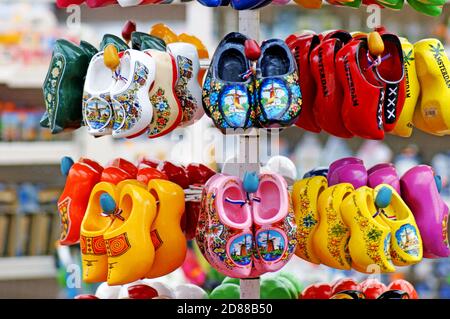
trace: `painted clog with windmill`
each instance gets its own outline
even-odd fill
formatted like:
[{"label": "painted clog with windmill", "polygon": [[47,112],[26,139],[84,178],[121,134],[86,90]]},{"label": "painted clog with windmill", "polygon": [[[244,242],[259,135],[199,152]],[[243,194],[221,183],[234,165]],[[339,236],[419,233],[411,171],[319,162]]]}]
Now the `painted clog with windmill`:
[{"label": "painted clog with windmill", "polygon": [[247,58],[245,50],[245,42],[250,39],[240,33],[234,32],[225,36],[219,44],[213,57],[203,85],[202,99],[205,112],[213,121],[216,127],[223,131],[227,129],[244,129],[253,126],[255,119],[255,100],[254,77],[252,69],[251,61]]},{"label": "painted clog with windmill", "polygon": [[289,126],[297,121],[301,111],[302,101],[302,93],[298,82],[299,78],[297,65],[294,56],[285,42],[279,39],[270,39],[263,42],[261,46],[261,54],[256,65],[256,106],[257,118],[261,126],[266,127],[278,127]]}]

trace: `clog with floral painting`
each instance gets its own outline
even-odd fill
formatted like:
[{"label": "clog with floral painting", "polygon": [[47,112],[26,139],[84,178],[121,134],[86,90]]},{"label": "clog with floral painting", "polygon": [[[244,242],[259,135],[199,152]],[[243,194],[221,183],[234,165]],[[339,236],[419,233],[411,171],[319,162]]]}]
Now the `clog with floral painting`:
[{"label": "clog with floral painting", "polygon": [[317,208],[319,196],[328,186],[326,177],[321,176],[312,176],[314,177],[305,178],[294,183],[292,194],[293,205],[294,209],[295,219],[297,225],[298,243],[295,253],[297,256],[312,263],[319,264],[320,260],[315,253],[313,243],[313,237],[314,233],[317,229],[319,220],[319,213]]},{"label": "clog with floral painting", "polygon": [[392,262],[390,253],[391,233],[391,229],[378,214],[378,210],[375,204],[374,190],[366,186],[363,186],[357,189],[344,199],[341,205],[341,211],[345,212],[342,216],[345,225],[350,228],[350,239],[348,245],[351,258],[355,269],[361,272],[370,273],[372,265],[376,265],[382,273],[394,272],[395,268]]}]

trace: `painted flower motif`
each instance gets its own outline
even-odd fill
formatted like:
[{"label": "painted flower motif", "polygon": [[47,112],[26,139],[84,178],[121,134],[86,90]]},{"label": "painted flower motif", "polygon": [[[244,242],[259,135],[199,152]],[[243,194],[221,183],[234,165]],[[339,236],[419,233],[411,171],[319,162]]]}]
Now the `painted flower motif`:
[{"label": "painted flower motif", "polygon": [[158,102],[155,106],[158,111],[162,111],[166,109],[167,107],[167,105],[163,102],[165,101],[162,101]]},{"label": "painted flower motif", "polygon": [[211,104],[216,104],[218,100],[218,93],[216,92],[214,92],[210,94],[209,100]]},{"label": "painted flower motif", "polygon": [[309,214],[303,219],[303,223],[304,227],[310,228],[314,226],[317,222],[313,217],[313,216]]},{"label": "painted flower motif", "polygon": [[217,121],[220,117],[221,115],[219,111],[216,111],[212,113],[212,115],[213,119]]},{"label": "painted flower motif", "polygon": [[50,102],[52,101],[52,94],[48,93],[47,96],[47,101]]},{"label": "painted flower motif", "polygon": [[58,77],[60,73],[60,72],[59,68],[55,67],[56,68],[53,68],[51,73],[53,77]]},{"label": "painted flower motif", "polygon": [[209,88],[211,83],[211,78],[209,77],[208,76],[205,80],[204,84],[204,88]]},{"label": "painted flower motif", "polygon": [[301,91],[299,86],[297,85],[293,85],[291,88],[291,90],[293,94],[293,95],[297,97],[301,95]]}]

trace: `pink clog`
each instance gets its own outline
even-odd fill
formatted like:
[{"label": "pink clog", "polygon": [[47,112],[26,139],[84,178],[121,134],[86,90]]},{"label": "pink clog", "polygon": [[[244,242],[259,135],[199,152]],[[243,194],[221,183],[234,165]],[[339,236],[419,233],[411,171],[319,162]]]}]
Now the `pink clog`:
[{"label": "pink clog", "polygon": [[253,275],[277,271],[289,261],[293,254],[297,243],[296,232],[297,228],[294,220],[294,216],[290,198],[287,187],[287,183],[281,175],[275,174],[263,174],[259,176],[259,186],[257,191],[252,195],[252,206],[254,226],[255,245],[254,262],[254,269]]},{"label": "pink clog", "polygon": [[372,167],[367,171],[368,175],[368,187],[374,188],[381,184],[387,184],[391,186],[395,189],[398,194],[401,194],[400,185],[400,180],[394,165],[391,163],[382,163],[376,165]]}]

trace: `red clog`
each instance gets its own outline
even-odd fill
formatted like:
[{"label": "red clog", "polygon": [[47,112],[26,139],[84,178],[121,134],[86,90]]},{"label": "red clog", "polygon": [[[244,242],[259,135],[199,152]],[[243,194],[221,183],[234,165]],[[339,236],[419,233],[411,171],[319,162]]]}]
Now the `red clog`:
[{"label": "red clog", "polygon": [[138,171],[136,179],[146,185],[147,185],[150,180],[155,179],[161,179],[168,180],[168,178],[166,174],[162,172],[155,168],[147,166],[141,166]]},{"label": "red clog", "polygon": [[112,166],[120,168],[129,174],[132,178],[136,178],[138,171],[137,167],[132,163],[122,158],[115,158],[110,164],[110,166]]},{"label": "red clog", "polygon": [[313,49],[320,44],[320,40],[318,36],[314,34],[306,34],[301,36],[291,35],[285,41],[295,57],[299,70],[299,83],[301,86],[303,102],[301,114],[295,125],[311,132],[319,133],[321,129],[317,123],[314,114],[313,108],[317,90],[315,82],[311,72],[310,61],[310,56]]},{"label": "red clog", "polygon": [[120,182],[127,179],[134,179],[132,178],[134,177],[124,170],[118,167],[113,166],[109,166],[104,169],[101,175],[101,181],[108,182],[113,184],[116,185]]},{"label": "red clog", "polygon": [[372,68],[368,68],[369,61],[367,57],[368,47],[366,40],[354,40],[348,44],[337,53],[336,64],[337,75],[344,88],[344,97],[342,105],[342,118],[347,129],[354,134],[361,137],[371,139],[383,139],[384,137],[382,110],[384,99],[384,88],[378,80],[375,75]]},{"label": "red clog", "polygon": [[186,171],[187,172],[189,179],[189,184],[192,185],[197,184],[204,185],[209,178],[216,174],[217,173],[208,167],[202,164],[193,163],[188,165],[187,164]]},{"label": "red clog", "polygon": [[159,165],[158,168],[161,172],[165,173],[169,180],[169,181],[173,182],[177,184],[184,189],[188,188],[190,184],[188,175],[184,167],[175,165],[168,161],[165,161]]},{"label": "red clog", "polygon": [[61,230],[60,245],[69,245],[76,244],[80,238],[80,226],[86,210],[92,188],[99,182],[101,173],[86,163],[79,163],[73,164],[68,173],[64,189],[58,201],[58,211],[60,215],[61,223]]},{"label": "red clog", "polygon": [[80,163],[84,163],[90,166],[94,169],[101,174],[104,168],[97,162],[93,160],[86,158],[80,158],[78,162]]},{"label": "red clog", "polygon": [[57,7],[60,8],[66,8],[71,5],[80,5],[86,1],[84,0],[57,0],[56,3]]},{"label": "red clog", "polygon": [[119,3],[115,0],[86,0],[86,4],[91,8],[95,8],[108,6],[111,5]]},{"label": "red clog", "polygon": [[139,161],[139,167],[141,164],[146,165],[155,168],[157,168],[161,161],[145,157]]},{"label": "red clog", "polygon": [[383,53],[383,57],[388,57],[382,61],[381,64],[374,68],[376,73],[385,89],[385,96],[383,108],[383,124],[385,132],[389,132],[393,130],[399,118],[405,102],[406,96],[406,81],[404,73],[404,63],[402,47],[400,40],[396,35],[388,33],[381,33],[381,37],[384,43],[385,49]]},{"label": "red clog", "polygon": [[316,83],[317,91],[314,107],[314,113],[317,124],[325,131],[338,137],[345,138],[351,138],[353,135],[344,125],[342,117],[342,104],[344,95],[342,85],[336,78],[335,61],[336,53],[342,48],[346,41],[346,37],[342,36],[342,41],[336,33],[333,37],[325,35],[322,43],[312,50],[310,60],[312,73]]}]

